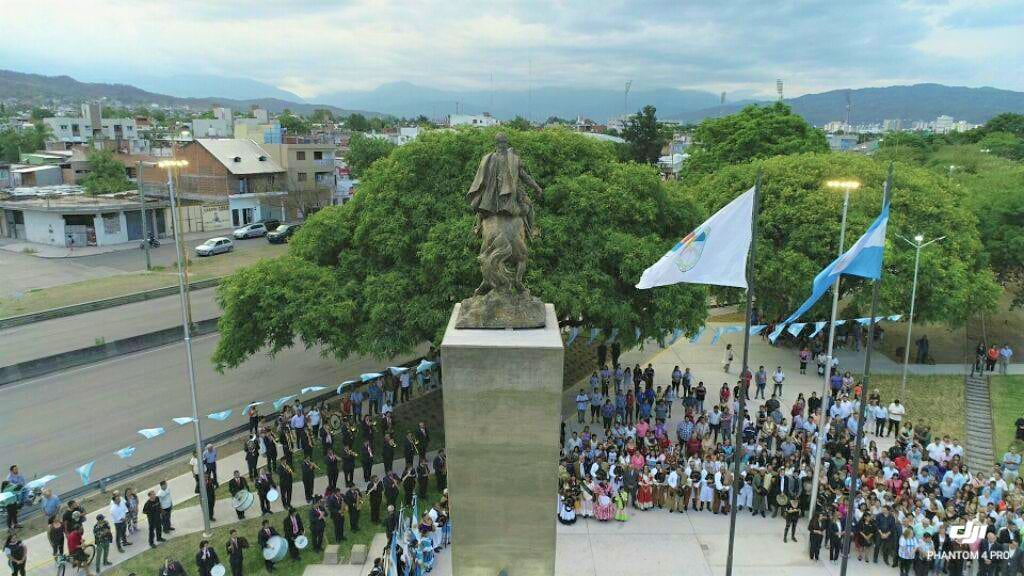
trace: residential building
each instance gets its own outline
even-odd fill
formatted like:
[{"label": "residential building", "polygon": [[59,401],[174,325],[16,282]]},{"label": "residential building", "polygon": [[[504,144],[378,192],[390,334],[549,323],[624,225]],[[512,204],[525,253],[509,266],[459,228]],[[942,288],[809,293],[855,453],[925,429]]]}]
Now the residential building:
[{"label": "residential building", "polygon": [[[135,191],[95,196],[87,196],[80,186],[64,186],[17,188],[0,195],[0,236],[56,246],[102,246],[142,240],[142,219],[138,195]],[[168,207],[167,201],[146,202],[146,212],[150,230],[165,235],[170,218],[166,213]]]},{"label": "residential building", "polygon": [[495,126],[499,124],[498,120],[489,113],[486,112],[481,115],[454,114],[447,117],[447,125],[451,127],[460,126],[485,127]]},{"label": "residential building", "polygon": [[11,165],[10,172],[10,186],[14,188],[23,187],[36,187],[58,185],[63,184],[63,176],[61,166],[57,165],[32,165],[17,164]]},{"label": "residential building", "polygon": [[260,145],[287,171],[288,204],[285,208],[286,214],[302,220],[321,208],[332,204],[331,198],[337,186],[334,170],[335,166],[335,149],[333,144],[313,143],[288,143],[286,144],[264,144]]},{"label": "residential building", "polygon": [[372,132],[365,135],[368,137],[387,141],[399,146],[406,144],[413,141],[418,137],[420,130],[420,126],[410,126],[408,127],[398,127],[397,129],[387,130],[381,133]]},{"label": "residential building", "polygon": [[830,147],[833,151],[850,151],[857,147],[859,136],[855,134],[826,134],[827,140]]},{"label": "residential building", "polygon": [[233,137],[233,130],[234,124],[233,113],[230,108],[218,107],[212,108],[213,118],[196,118],[191,121],[191,133],[193,138],[229,138]]},{"label": "residential building", "polygon": [[902,128],[902,119],[887,119],[883,121],[883,132],[900,132]]},{"label": "residential building", "polygon": [[266,110],[254,105],[251,110],[251,117],[234,118],[233,131],[233,137],[243,139],[250,139],[258,143],[280,144],[282,140],[282,130],[280,124],[276,121],[271,121]]},{"label": "residential building", "polygon": [[[175,157],[187,161],[188,165],[178,169],[177,191],[182,199],[209,204],[227,203],[231,221],[230,225],[237,226],[273,218],[284,219],[283,205],[287,194],[287,172],[270,154],[254,141],[246,139],[210,139],[200,138],[188,143],[179,150]],[[144,182],[160,184],[167,179],[159,170],[147,171],[143,175]]]},{"label": "residential building", "polygon": [[954,131],[955,127],[955,122],[953,117],[946,115],[940,115],[935,119],[933,130],[935,133],[942,134],[948,133]]},{"label": "residential building", "polygon": [[11,165],[8,163],[0,163],[0,189],[7,188],[11,187]]},{"label": "residential building", "polygon": [[136,122],[135,118],[102,118],[102,107],[98,104],[82,104],[82,115],[78,117],[60,116],[43,119],[44,124],[50,128],[53,140],[64,144],[65,148],[69,148],[75,144],[92,143],[99,147],[111,146],[118,149],[124,146],[130,147],[139,137],[137,133]]}]

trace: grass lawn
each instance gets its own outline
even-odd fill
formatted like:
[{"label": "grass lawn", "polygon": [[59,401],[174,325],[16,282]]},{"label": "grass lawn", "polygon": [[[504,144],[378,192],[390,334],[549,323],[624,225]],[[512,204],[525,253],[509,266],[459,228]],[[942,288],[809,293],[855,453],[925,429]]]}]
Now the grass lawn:
[{"label": "grass lawn", "polygon": [[[169,557],[178,560],[189,574],[197,573],[194,558],[203,537],[201,531],[171,539],[157,548],[149,550],[102,573],[113,576],[127,576],[132,572],[142,575],[158,574],[165,559]],[[281,526],[286,514],[279,511],[271,516],[247,518],[243,521],[213,529],[213,534],[209,540],[226,568],[228,560],[225,545],[232,527],[238,531],[239,535],[247,539],[250,545],[245,555],[244,572],[248,574],[266,574],[262,553],[258,544],[257,534],[263,518],[268,519],[272,527],[281,533]],[[325,544],[339,544],[339,553],[342,558],[347,558],[354,544],[370,544],[375,534],[386,531],[383,525],[370,523],[369,504],[367,499],[361,509],[358,532],[351,532],[347,514],[345,521],[345,541],[335,543],[330,519],[325,530]],[[320,564],[323,559],[322,553],[314,552],[311,544],[306,550],[302,551],[298,560],[293,560],[289,557],[275,565],[275,574],[282,576],[300,576],[308,564]],[[441,497],[432,478],[430,482],[431,488],[425,501],[419,504],[419,511],[424,512]],[[305,525],[307,537],[312,540],[308,522],[308,506],[296,508]],[[382,503],[381,520],[385,518],[386,503]],[[137,545],[145,545],[145,538],[137,538]],[[370,559],[380,551],[370,550]],[[254,508],[258,513],[258,504]]]},{"label": "grass lawn", "polygon": [[[915,427],[921,424],[930,425],[933,437],[948,434],[965,442],[965,415],[966,407],[963,376],[954,375],[940,375],[918,376],[912,375],[907,378],[906,396],[899,399],[906,407],[905,421],[912,422]],[[879,389],[882,400],[887,404],[900,395],[901,381],[900,375],[871,375],[870,390]]]},{"label": "grass lawn", "polygon": [[[953,329],[943,323],[925,324],[915,322],[912,335],[912,341],[917,341],[923,335],[927,335],[930,344],[929,353],[937,363],[965,363],[973,360],[974,348],[981,339],[1000,345],[1007,341],[1015,351],[1024,349],[1024,308],[1010,309],[1012,297],[1008,289],[1002,295],[995,313],[985,317],[984,321],[978,316],[973,317],[965,326]],[[908,325],[906,321],[894,323],[886,322],[882,324],[886,331],[885,343],[880,347],[882,352],[892,359],[902,363],[903,359],[902,350],[905,344]],[[910,359],[913,363],[916,348],[912,342]]]},{"label": "grass lawn", "polygon": [[1005,451],[1012,445],[1020,449],[1024,448],[1024,443],[1015,440],[1015,421],[1024,414],[1024,376],[992,376],[990,387],[993,421],[993,455],[1000,461]]},{"label": "grass lawn", "polygon": [[[64,306],[103,299],[170,286],[176,286],[178,281],[176,268],[167,268],[156,266],[153,271],[128,273],[47,288],[30,290],[22,298],[0,298],[0,318],[31,313]],[[287,249],[287,245],[273,245],[265,242],[252,249],[236,251],[229,255],[206,258],[189,258],[189,281],[194,281],[227,275],[240,267],[250,265],[262,259],[282,255]]]}]

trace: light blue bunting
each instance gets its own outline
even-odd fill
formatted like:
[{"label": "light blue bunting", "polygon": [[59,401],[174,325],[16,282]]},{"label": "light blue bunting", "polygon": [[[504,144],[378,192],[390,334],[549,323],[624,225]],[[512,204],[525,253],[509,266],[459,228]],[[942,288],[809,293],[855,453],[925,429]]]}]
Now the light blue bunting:
[{"label": "light blue bunting", "polygon": [[408,372],[409,368],[405,367],[394,366],[387,368],[393,376],[396,376],[403,373]]},{"label": "light blue bunting", "polygon": [[807,323],[793,323],[788,326],[787,330],[793,337],[797,337],[800,333],[806,324]]},{"label": "light blue bunting", "polygon": [[421,374],[429,370],[432,370],[436,363],[434,362],[423,359],[419,364],[416,369],[417,374]]},{"label": "light blue bunting", "polygon": [[47,484],[58,477],[54,475],[46,475],[44,476],[30,481],[25,484],[24,488],[30,490],[35,490],[43,488]]},{"label": "light blue bunting", "polygon": [[669,345],[673,345],[683,333],[683,329],[677,328],[672,331],[672,336],[669,342]]},{"label": "light blue bunting", "polygon": [[613,328],[611,332],[611,334],[607,341],[608,344],[615,342],[618,336],[619,332],[619,328]]},{"label": "light blue bunting", "polygon": [[812,339],[820,333],[822,329],[826,326],[827,322],[823,321],[818,321],[814,323],[814,331],[808,337]]},{"label": "light blue bunting", "polygon": [[751,325],[749,333],[750,335],[755,336],[761,333],[767,326],[763,324],[756,325]]},{"label": "light blue bunting", "polygon": [[886,319],[890,321],[900,321],[903,315],[901,314],[895,314],[897,315],[892,315],[887,317]]},{"label": "light blue bunting", "polygon": [[224,421],[230,418],[232,411],[231,409],[221,411],[207,415],[209,419],[219,421]]},{"label": "light blue bunting", "polygon": [[83,486],[88,484],[90,480],[92,470],[96,461],[91,461],[75,469],[82,482]]},{"label": "light blue bunting", "polygon": [[295,398],[295,395],[288,395],[275,400],[273,404],[275,411],[280,411],[283,406],[292,399]]},{"label": "light blue bunting", "polygon": [[147,439],[152,439],[165,433],[165,429],[161,427],[154,428],[142,429],[137,432]]},{"label": "light blue bunting", "polygon": [[587,342],[588,345],[592,344],[597,338],[600,334],[600,329],[596,328],[592,328]]},{"label": "light blue bunting", "polygon": [[689,339],[692,344],[696,344],[701,338],[706,328],[702,326],[702,327],[698,329],[696,333]]},{"label": "light blue bunting", "polygon": [[870,316],[865,318],[859,318],[855,320],[855,321],[864,326],[870,325],[871,320]]},{"label": "light blue bunting", "polygon": [[117,451],[115,454],[122,459],[127,459],[133,456],[136,450],[136,448],[132,446],[128,446]]},{"label": "light blue bunting", "polygon": [[365,373],[360,375],[361,382],[367,382],[378,379],[378,378],[382,377],[382,373]]},{"label": "light blue bunting", "polygon": [[180,426],[183,426],[188,424],[194,422],[194,418],[190,417],[178,417],[171,419]]},{"label": "light blue bunting", "polygon": [[357,382],[354,380],[349,380],[342,383],[337,387],[336,392],[338,395],[342,394],[342,390],[347,387],[349,387]]},{"label": "light blue bunting", "polygon": [[580,328],[576,326],[570,327],[569,337],[567,341],[567,346],[571,346],[578,336],[580,332]]},{"label": "light blue bunting", "polygon": [[301,388],[300,394],[306,394],[310,393],[317,392],[324,390],[326,388],[323,386],[312,386],[308,387]]},{"label": "light blue bunting", "polygon": [[635,339],[638,343],[642,341],[641,337],[642,333],[641,329],[639,327],[635,328]]}]

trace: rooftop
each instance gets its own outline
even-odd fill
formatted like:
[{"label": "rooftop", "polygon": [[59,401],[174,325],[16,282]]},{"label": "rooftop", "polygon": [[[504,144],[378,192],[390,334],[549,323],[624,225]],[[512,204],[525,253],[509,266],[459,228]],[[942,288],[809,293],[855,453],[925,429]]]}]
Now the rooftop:
[{"label": "rooftop", "polygon": [[209,152],[233,174],[239,175],[285,173],[284,168],[270,157],[255,141],[248,139],[205,139],[201,138],[194,141]]},{"label": "rooftop", "polygon": [[[28,188],[16,188],[0,193],[0,209],[28,210],[70,213],[93,213],[104,211],[139,210],[138,191],[131,191],[93,196],[86,195],[82,186],[62,185]],[[167,202],[157,201],[147,201],[146,206],[155,208],[165,206]]]}]

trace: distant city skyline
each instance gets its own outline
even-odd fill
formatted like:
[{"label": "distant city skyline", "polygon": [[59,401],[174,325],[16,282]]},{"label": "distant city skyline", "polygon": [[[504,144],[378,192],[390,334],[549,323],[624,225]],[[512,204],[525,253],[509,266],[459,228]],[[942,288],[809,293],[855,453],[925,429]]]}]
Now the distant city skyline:
[{"label": "distant city skyline", "polygon": [[787,97],[849,87],[868,87],[927,82],[1024,90],[1024,66],[1024,13],[1019,0],[869,1],[854,4],[812,1],[781,3],[751,1],[679,3],[669,0],[601,6],[570,0],[556,3],[534,0],[487,4],[458,0],[407,3],[363,0],[340,3],[330,0],[259,2],[236,0],[154,0],[138,3],[121,0],[56,1],[44,4],[25,2],[5,15],[5,34],[0,37],[0,60],[10,69],[45,74],[67,74],[82,80],[131,83],[141,77],[199,74],[253,79],[312,100],[337,92],[369,90],[397,80],[444,89],[521,90],[549,85],[615,89],[632,79],[633,89],[676,88],[730,93],[730,99],[774,97],[776,78],[783,78]]}]

